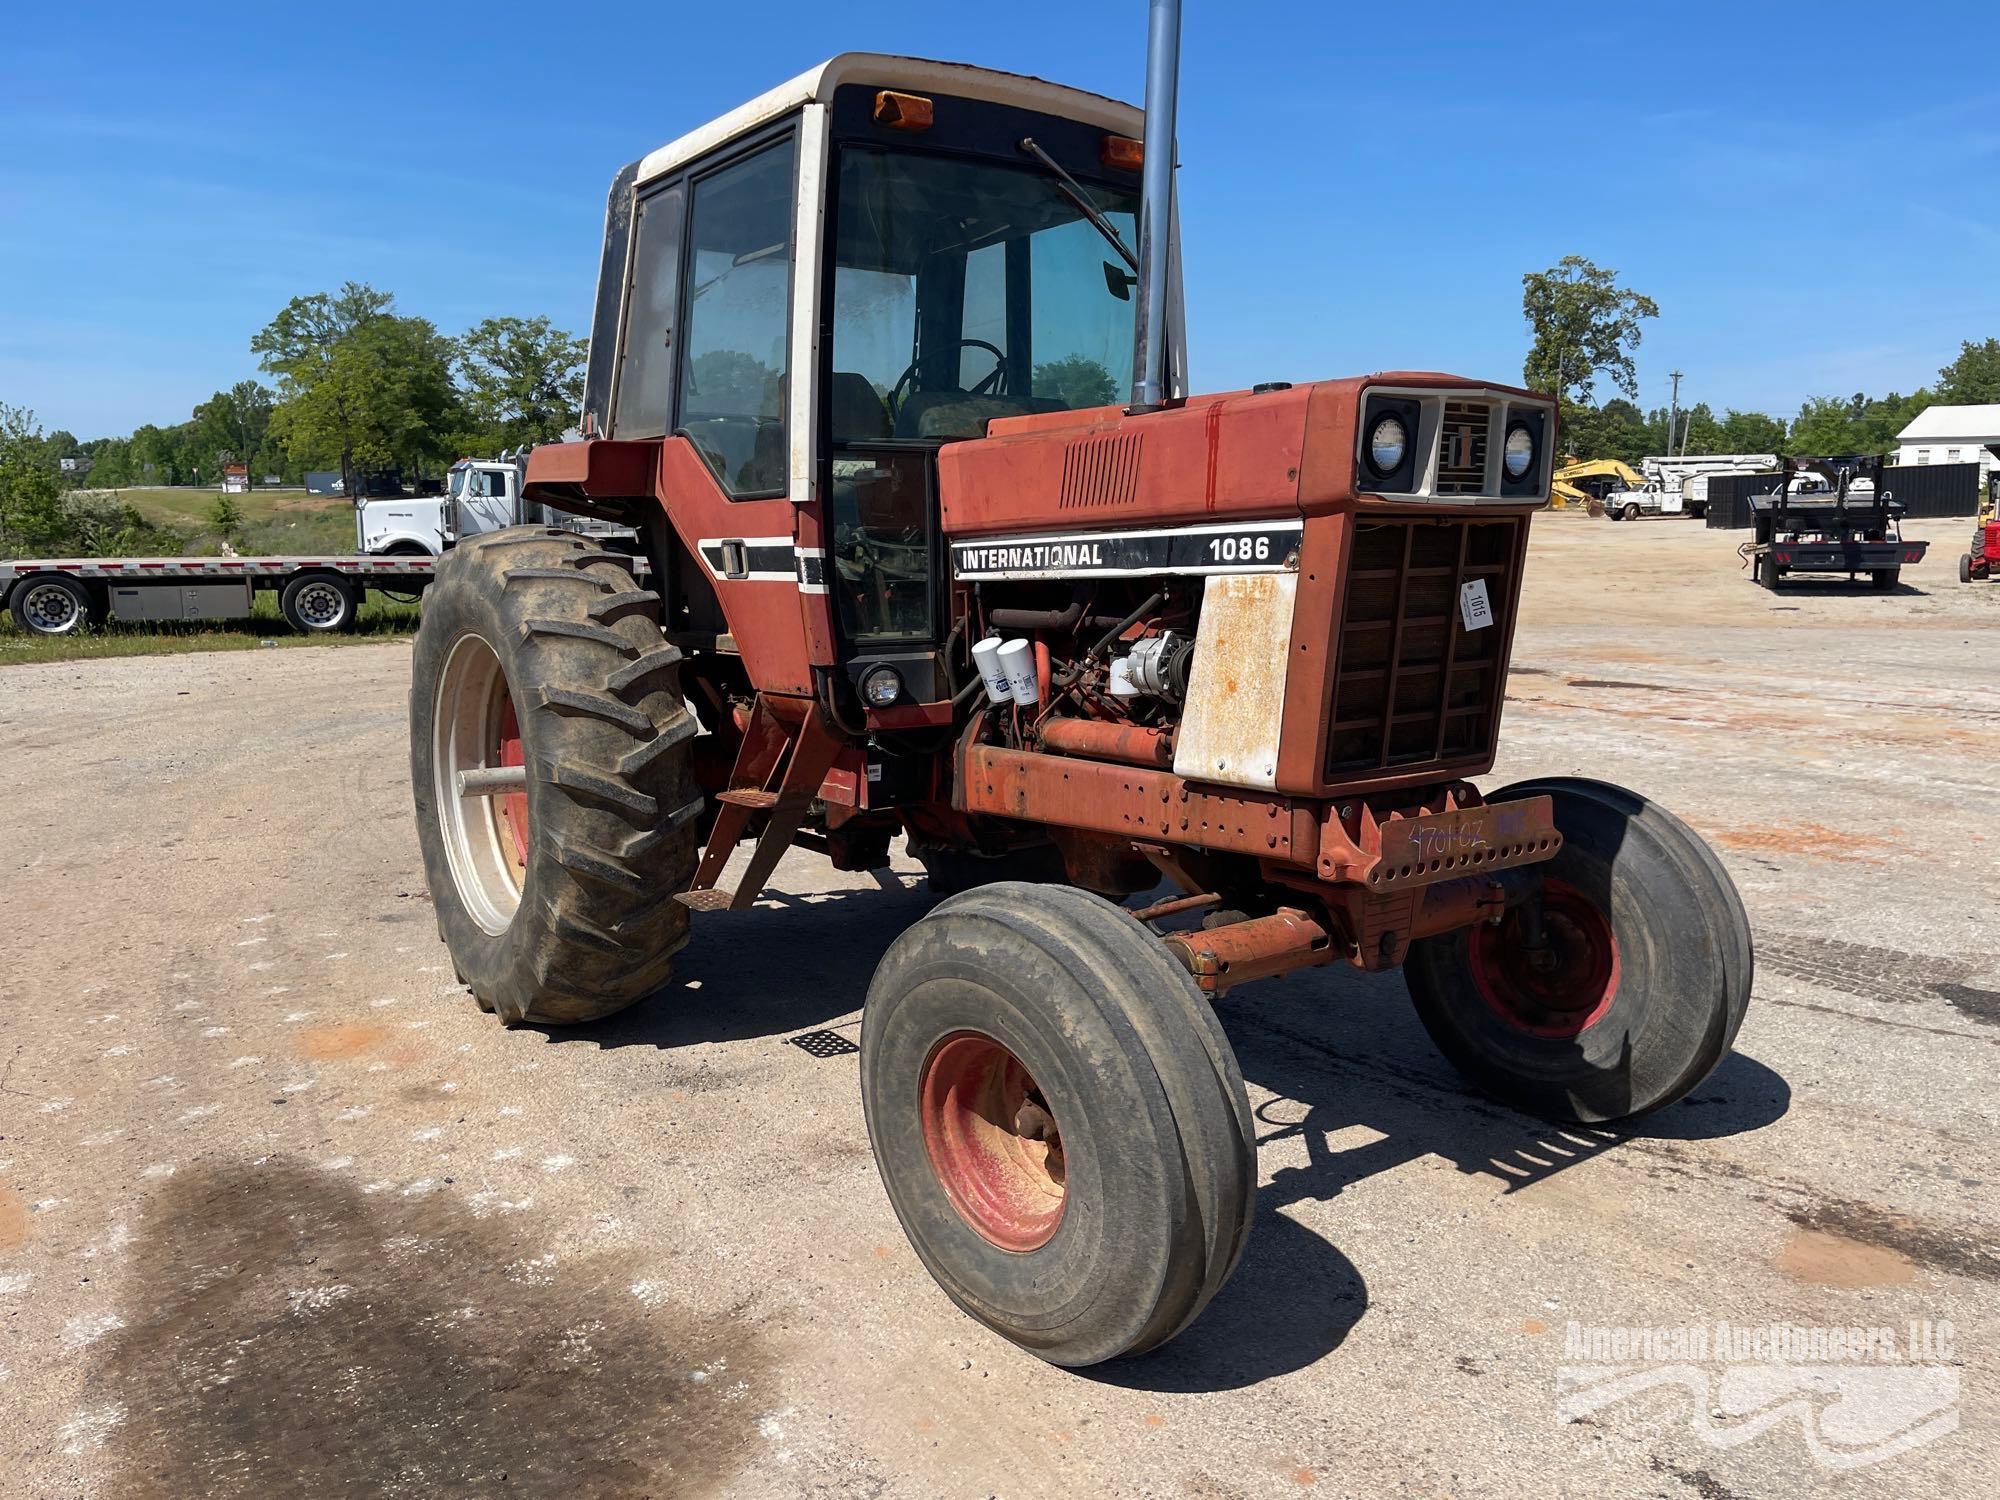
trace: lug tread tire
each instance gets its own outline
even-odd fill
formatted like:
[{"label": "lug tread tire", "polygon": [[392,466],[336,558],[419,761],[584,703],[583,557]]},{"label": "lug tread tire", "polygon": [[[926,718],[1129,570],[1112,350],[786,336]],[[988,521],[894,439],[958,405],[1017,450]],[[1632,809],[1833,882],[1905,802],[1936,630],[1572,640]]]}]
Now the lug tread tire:
[{"label": "lug tread tire", "polygon": [[[1605,1123],[1639,1116],[1680,1100],[1700,1084],[1728,1053],[1744,1021],[1754,977],[1754,940],[1739,893],[1713,850],[1680,819],[1635,791],[1583,778],[1556,777],[1517,783],[1490,794],[1489,802],[1547,794],[1554,797],[1566,848],[1551,865],[1555,874],[1566,861],[1580,820],[1617,833],[1612,852],[1627,854],[1634,878],[1655,881],[1642,915],[1666,930],[1655,947],[1692,959],[1699,982],[1676,988],[1657,987],[1647,1002],[1681,1010],[1699,1026],[1673,1028],[1689,1037],[1677,1048],[1646,1059],[1642,1076],[1632,1072],[1638,1060],[1628,1038],[1620,1057],[1625,1071],[1527,1076],[1482,1044],[1478,1031],[1463,1024],[1462,1008],[1472,1006],[1463,932],[1413,942],[1405,973],[1420,1019],[1442,1052],[1468,1079],[1506,1103],[1565,1123]],[[1552,1059],[1569,1042],[1544,1047]],[[1620,987],[1633,982],[1629,970]]]},{"label": "lug tread tire", "polygon": [[[1085,1365],[1151,1350],[1187,1326],[1227,1280],[1240,1259],[1253,1216],[1256,1179],[1254,1123],[1234,1053],[1206,1001],[1162,945],[1127,913],[1099,896],[1068,887],[1002,881],[947,900],[898,939],[878,968],[862,1022],[863,1105],[886,1188],[917,1253],[951,1298],[978,1320],[1055,1364]],[[1044,1028],[1084,1086],[1065,1096],[1043,1073],[1073,1167],[1088,1158],[1096,1183],[1115,1182],[1101,1202],[1074,1200],[1054,1240],[1025,1257],[990,1245],[966,1226],[939,1187],[924,1146],[913,1069],[935,1043],[936,1029],[977,1029],[984,1012],[963,998],[953,999],[947,1020],[927,1011],[933,984],[978,986],[994,996],[993,1016],[1015,1011]],[[1065,1247],[1071,1213],[1077,1213],[1076,1244]]]},{"label": "lug tread tire", "polygon": [[[472,538],[441,558],[418,635],[411,696],[412,756],[419,834],[439,922],[458,971],[482,1005],[510,1023],[574,1024],[614,1013],[660,988],[687,937],[689,913],[670,897],[690,880],[696,859],[689,809],[704,806],[689,767],[689,740],[698,727],[680,699],[675,672],[659,669],[621,693],[611,686],[622,668],[669,650],[659,626],[657,595],[637,587],[624,559],[559,529],[515,528]],[[438,676],[452,643],[468,632],[485,638],[507,674],[529,766],[530,850],[520,905],[507,929],[496,937],[479,928],[458,899],[432,797],[431,742]],[[630,601],[605,620],[591,609],[605,599]]]}]

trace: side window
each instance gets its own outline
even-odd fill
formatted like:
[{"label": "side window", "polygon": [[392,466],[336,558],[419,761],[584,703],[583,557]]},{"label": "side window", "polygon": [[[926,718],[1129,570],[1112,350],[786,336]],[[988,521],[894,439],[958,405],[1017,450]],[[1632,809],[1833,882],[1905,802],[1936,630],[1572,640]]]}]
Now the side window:
[{"label": "side window", "polygon": [[678,184],[639,201],[621,360],[612,430],[621,438],[664,436],[670,414],[674,329],[678,298],[681,231],[684,217],[685,190]]},{"label": "side window", "polygon": [[783,492],[787,482],[786,399],[794,190],[791,140],[695,181],[691,205],[678,423],[732,497]]}]

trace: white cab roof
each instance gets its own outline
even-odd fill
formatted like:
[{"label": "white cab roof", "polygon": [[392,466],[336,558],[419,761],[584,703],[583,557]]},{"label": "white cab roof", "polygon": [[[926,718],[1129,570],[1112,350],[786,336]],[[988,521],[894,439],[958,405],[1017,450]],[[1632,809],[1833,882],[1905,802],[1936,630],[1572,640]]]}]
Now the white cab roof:
[{"label": "white cab roof", "polygon": [[908,91],[970,97],[1075,120],[1136,137],[1143,127],[1143,112],[1134,106],[1041,79],[954,63],[875,53],[842,53],[646,155],[640,162],[636,179],[641,183],[656,178],[734,138],[807,104],[828,102],[842,84],[859,83]]}]

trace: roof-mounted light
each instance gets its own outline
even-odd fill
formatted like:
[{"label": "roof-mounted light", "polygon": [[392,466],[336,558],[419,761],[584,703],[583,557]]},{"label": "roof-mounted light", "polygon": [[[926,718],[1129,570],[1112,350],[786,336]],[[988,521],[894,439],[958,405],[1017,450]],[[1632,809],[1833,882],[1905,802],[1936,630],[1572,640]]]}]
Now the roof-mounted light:
[{"label": "roof-mounted light", "polygon": [[873,117],[875,123],[887,128],[916,132],[929,129],[933,122],[933,104],[931,98],[889,90],[880,90],[875,95]]},{"label": "roof-mounted light", "polygon": [[1102,139],[1100,150],[1101,163],[1108,169],[1131,172],[1139,172],[1143,169],[1144,151],[1142,140],[1117,135],[1107,134]]}]

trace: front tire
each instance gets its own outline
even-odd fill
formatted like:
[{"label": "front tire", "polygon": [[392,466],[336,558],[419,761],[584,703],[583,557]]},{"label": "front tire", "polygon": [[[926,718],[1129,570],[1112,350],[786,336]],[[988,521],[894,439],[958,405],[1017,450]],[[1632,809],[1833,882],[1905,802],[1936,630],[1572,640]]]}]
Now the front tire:
[{"label": "front tire", "polygon": [[695,869],[694,822],[704,803],[690,773],[688,741],[699,727],[678,696],[678,652],[661,636],[658,594],[638,587],[623,559],[558,531],[517,527],[462,544],[440,561],[416,639],[411,696],[411,762],[419,839],[440,929],[457,971],[481,1004],[508,1022],[576,1023],[614,1013],[660,988],[688,934],[688,913],[674,898]]},{"label": "front tire", "polygon": [[1640,506],[1635,503],[1628,503],[1623,507],[1622,514],[1623,519],[1627,521],[1635,521],[1640,518],[1642,512]]},{"label": "front tire", "polygon": [[951,899],[904,933],[884,956],[868,992],[861,1042],[862,1099],[875,1158],[891,1202],[919,1258],[958,1306],[1003,1336],[1056,1365],[1083,1366],[1154,1348],[1188,1326],[1234,1271],[1250,1226],[1256,1179],[1253,1126],[1242,1078],[1226,1036],[1184,970],[1125,911],[1076,888],[1000,882]]},{"label": "front tire", "polygon": [[1420,1018],[1446,1058],[1484,1091],[1531,1113],[1563,1121],[1603,1123],[1658,1110],[1691,1092],[1726,1055],[1741,1024],[1750,994],[1754,955],[1747,917],[1727,872],[1698,836],[1665,810],[1622,788],[1572,777],[1509,786],[1491,800],[1550,794],[1565,846],[1542,870],[1544,927],[1556,961],[1551,968],[1527,963],[1518,912],[1495,927],[1483,925],[1413,942],[1404,971]]}]

